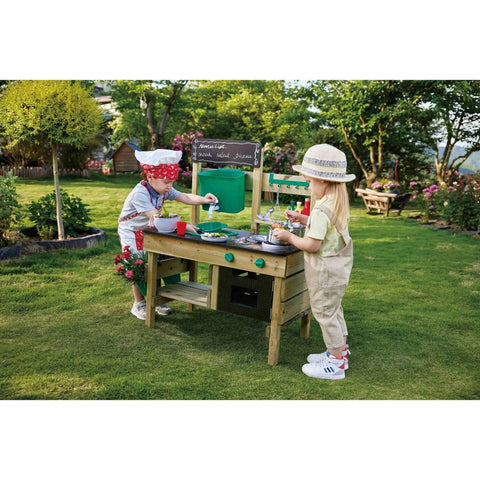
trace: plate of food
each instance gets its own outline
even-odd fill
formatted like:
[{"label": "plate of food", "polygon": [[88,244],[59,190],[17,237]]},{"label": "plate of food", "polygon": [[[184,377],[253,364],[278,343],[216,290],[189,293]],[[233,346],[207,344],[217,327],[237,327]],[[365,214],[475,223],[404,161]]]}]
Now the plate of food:
[{"label": "plate of food", "polygon": [[206,241],[215,242],[226,242],[226,241],[228,237],[229,236],[224,233],[214,232],[206,232],[201,235],[201,238]]}]

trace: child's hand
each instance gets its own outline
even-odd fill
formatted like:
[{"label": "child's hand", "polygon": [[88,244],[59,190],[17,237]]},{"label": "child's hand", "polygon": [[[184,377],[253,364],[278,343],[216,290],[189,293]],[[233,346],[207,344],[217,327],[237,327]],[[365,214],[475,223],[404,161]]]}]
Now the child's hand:
[{"label": "child's hand", "polygon": [[290,239],[292,234],[288,230],[280,229],[277,229],[273,230],[273,236],[278,240],[282,242],[290,242]]},{"label": "child's hand", "polygon": [[186,231],[193,233],[194,233],[198,232],[196,231],[196,227],[194,225],[187,223],[186,227]]},{"label": "child's hand", "polygon": [[218,202],[218,200],[216,196],[210,193],[207,193],[204,197],[207,201],[204,203],[212,203],[217,204]]},{"label": "child's hand", "polygon": [[298,218],[300,214],[297,212],[293,210],[286,210],[285,212],[285,216],[287,219],[288,220],[292,222],[297,222],[299,221]]}]

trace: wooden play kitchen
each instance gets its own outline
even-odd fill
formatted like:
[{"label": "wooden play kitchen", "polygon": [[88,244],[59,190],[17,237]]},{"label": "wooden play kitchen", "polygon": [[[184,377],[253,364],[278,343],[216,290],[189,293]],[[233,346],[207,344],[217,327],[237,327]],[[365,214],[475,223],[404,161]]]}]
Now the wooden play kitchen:
[{"label": "wooden play kitchen", "polygon": [[[250,231],[222,228],[222,238],[210,238],[205,235],[191,234],[180,236],[175,232],[163,233],[151,228],[144,229],[144,250],[148,252],[147,293],[146,297],[147,309],[146,325],[153,329],[155,318],[155,305],[174,300],[186,302],[192,312],[195,305],[258,319],[268,322],[267,331],[269,338],[268,364],[277,365],[279,357],[281,327],[296,320],[301,319],[300,336],[305,339],[309,337],[310,319],[310,304],[304,275],[303,252],[290,245],[273,248],[259,232],[259,225],[272,223],[259,217],[263,192],[288,193],[310,198],[308,184],[298,175],[275,175],[263,172],[263,156],[260,142],[254,142],[200,139],[195,139],[192,146],[192,193],[203,194],[202,173],[220,171],[219,187],[215,182],[215,174],[208,173],[208,190],[218,197],[220,211],[235,213],[242,210],[245,187],[244,181],[252,181],[252,214]],[[202,163],[253,167],[253,171],[240,175],[231,173],[242,170],[230,169],[202,170]],[[159,285],[158,279],[188,271],[188,279],[164,286]],[[197,282],[197,262],[209,264],[209,279],[207,284]],[[191,223],[197,225],[199,218],[199,206],[193,206]],[[157,259],[159,254],[172,257],[158,264]]]}]

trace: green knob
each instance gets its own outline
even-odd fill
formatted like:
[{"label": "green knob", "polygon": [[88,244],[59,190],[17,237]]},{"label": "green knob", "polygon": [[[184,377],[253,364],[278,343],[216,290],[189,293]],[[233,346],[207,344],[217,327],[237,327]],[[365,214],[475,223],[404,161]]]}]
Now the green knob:
[{"label": "green knob", "polygon": [[232,262],[234,259],[234,255],[231,253],[226,253],[224,256],[225,260],[228,262]]},{"label": "green knob", "polygon": [[263,268],[265,266],[265,262],[263,258],[259,258],[255,260],[254,264],[259,268]]}]

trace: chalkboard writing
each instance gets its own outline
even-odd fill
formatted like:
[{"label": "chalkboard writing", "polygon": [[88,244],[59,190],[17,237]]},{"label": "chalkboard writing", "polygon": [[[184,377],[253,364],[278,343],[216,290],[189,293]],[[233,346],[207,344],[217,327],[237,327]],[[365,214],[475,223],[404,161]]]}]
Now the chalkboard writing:
[{"label": "chalkboard writing", "polygon": [[203,162],[223,164],[241,165],[255,167],[259,167],[261,158],[261,143],[250,141],[203,139],[195,138],[192,143],[192,162]]}]

